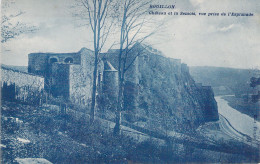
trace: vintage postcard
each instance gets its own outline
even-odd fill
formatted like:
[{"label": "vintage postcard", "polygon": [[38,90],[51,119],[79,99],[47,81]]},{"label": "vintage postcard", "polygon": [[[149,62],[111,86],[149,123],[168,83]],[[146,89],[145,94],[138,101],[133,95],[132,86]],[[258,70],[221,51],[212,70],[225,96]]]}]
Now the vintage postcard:
[{"label": "vintage postcard", "polygon": [[260,117],[259,113],[260,103],[260,1],[254,0],[96,0],[1,0],[1,145],[1,163],[171,163],[260,163]]}]

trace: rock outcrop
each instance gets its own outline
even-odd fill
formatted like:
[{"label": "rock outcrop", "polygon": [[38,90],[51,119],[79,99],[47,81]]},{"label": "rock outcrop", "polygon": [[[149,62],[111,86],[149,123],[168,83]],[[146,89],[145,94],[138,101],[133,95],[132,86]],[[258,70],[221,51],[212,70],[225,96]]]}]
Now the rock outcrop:
[{"label": "rock outcrop", "polygon": [[[206,122],[218,120],[218,113],[217,106],[212,89],[208,86],[208,87],[197,85],[189,73],[189,69],[186,64],[182,64],[180,60],[165,57],[160,52],[149,47],[145,47],[142,45],[136,45],[136,46],[129,56],[130,56],[128,65],[138,52],[142,52],[140,56],[139,55],[126,73],[125,92],[125,119],[131,122],[136,123],[145,122],[145,125],[153,124],[154,125],[149,127],[156,127],[160,126],[165,128],[165,126],[170,129],[175,128],[179,129],[196,127]],[[113,65],[117,68],[117,63],[112,59],[116,59],[116,50],[115,53],[107,55],[107,57]]]}]

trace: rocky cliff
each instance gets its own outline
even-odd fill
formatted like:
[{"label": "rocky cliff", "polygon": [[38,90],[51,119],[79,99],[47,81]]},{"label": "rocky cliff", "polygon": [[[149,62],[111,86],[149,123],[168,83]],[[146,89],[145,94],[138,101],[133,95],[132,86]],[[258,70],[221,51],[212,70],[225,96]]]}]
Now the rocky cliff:
[{"label": "rocky cliff", "polygon": [[[196,127],[199,125],[209,121],[214,121],[218,120],[218,114],[217,105],[211,87],[205,87],[195,84],[195,82],[189,73],[189,69],[186,64],[182,64],[180,60],[168,58],[162,55],[159,51],[139,45],[129,54],[130,58],[128,64],[131,62],[131,55],[133,59],[138,52],[142,52],[142,55],[139,55],[126,74],[125,91],[125,112],[124,119],[143,126],[154,127],[175,128],[179,129]],[[111,56],[111,62],[117,69],[117,65]]]}]

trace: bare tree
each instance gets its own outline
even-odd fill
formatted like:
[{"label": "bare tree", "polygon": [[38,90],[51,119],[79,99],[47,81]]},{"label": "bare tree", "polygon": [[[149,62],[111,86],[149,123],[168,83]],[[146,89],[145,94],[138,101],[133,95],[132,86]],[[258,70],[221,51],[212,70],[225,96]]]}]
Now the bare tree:
[{"label": "bare tree", "polygon": [[95,57],[94,63],[93,80],[92,94],[91,103],[91,110],[90,114],[91,122],[93,122],[95,118],[95,106],[96,102],[97,78],[97,71],[98,67],[99,55],[108,37],[110,30],[112,26],[112,22],[111,20],[109,24],[109,9],[113,1],[109,0],[81,0],[81,3],[86,10],[87,10],[88,22],[90,26],[93,33],[93,46]]},{"label": "bare tree", "polygon": [[13,12],[8,11],[13,9],[15,5],[15,1],[13,0],[9,0],[11,1],[4,0],[1,5],[2,13],[1,32],[1,42],[4,43],[17,36],[24,33],[31,33],[36,31],[39,29],[35,26],[31,26],[19,21],[19,17],[24,14],[25,14],[25,12],[20,10]]},{"label": "bare tree", "polygon": [[117,103],[116,118],[116,124],[114,128],[114,134],[117,135],[120,133],[121,116],[121,112],[123,108],[123,98],[125,78],[125,74],[134,62],[138,56],[142,54],[142,50],[138,50],[135,56],[128,56],[134,49],[136,43],[141,43],[147,38],[154,34],[155,32],[160,25],[158,24],[157,29],[156,27],[152,30],[148,30],[147,26],[151,26],[151,24],[155,25],[151,20],[146,17],[149,9],[149,5],[151,2],[151,0],[146,0],[142,1],[138,0],[120,0],[117,7],[115,8],[117,14],[118,22],[120,22],[120,36],[118,62],[118,74],[119,86]]}]

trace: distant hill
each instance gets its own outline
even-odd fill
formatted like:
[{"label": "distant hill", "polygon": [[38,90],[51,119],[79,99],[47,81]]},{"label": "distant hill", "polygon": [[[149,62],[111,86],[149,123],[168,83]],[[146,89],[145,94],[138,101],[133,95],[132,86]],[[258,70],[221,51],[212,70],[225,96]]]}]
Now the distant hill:
[{"label": "distant hill", "polygon": [[17,66],[9,65],[1,64],[1,66],[6,68],[18,71],[23,72],[29,73],[28,72],[28,67],[26,66]]},{"label": "distant hill", "polygon": [[260,74],[260,70],[244,69],[229,68],[221,67],[199,66],[192,66],[194,67],[190,67],[190,73],[193,77],[196,82],[201,83],[204,85],[208,85],[212,86],[214,91],[215,95],[219,95],[238,94],[236,95],[244,94],[252,92],[252,88],[250,86],[250,78],[252,77]]}]

